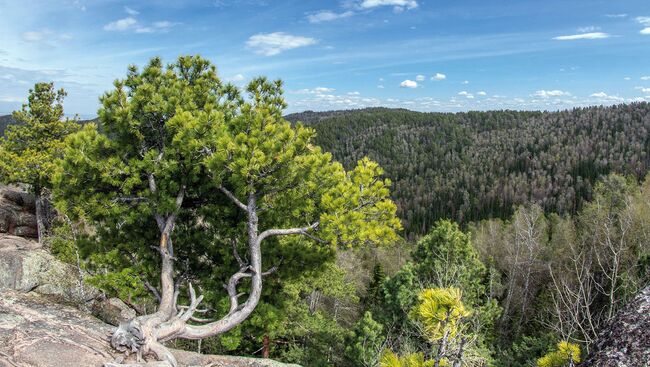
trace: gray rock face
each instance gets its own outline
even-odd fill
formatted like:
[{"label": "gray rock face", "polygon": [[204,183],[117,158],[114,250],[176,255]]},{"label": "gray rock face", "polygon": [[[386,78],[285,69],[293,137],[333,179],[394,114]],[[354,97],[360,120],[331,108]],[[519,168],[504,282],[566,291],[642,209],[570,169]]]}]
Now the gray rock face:
[{"label": "gray rock face", "polygon": [[42,296],[35,293],[24,293],[11,290],[5,290],[0,293],[0,366],[59,366],[64,367],[81,366],[100,366],[105,362],[114,358],[106,340],[111,327],[90,316],[85,315],[74,308],[54,305]]},{"label": "gray rock face", "polygon": [[[113,327],[73,307],[56,304],[44,296],[33,292],[25,293],[7,289],[0,291],[0,367],[84,367],[115,366],[112,362],[118,359],[118,354],[109,347],[108,336],[114,331]],[[249,358],[203,355],[191,352],[172,350],[181,367],[301,367],[294,365],[289,365],[267,360]],[[150,363],[136,363],[132,356],[122,362],[131,366],[167,367],[165,363],[150,361]]]},{"label": "gray rock face", "polygon": [[136,312],[122,301],[117,298],[108,298],[110,299],[99,300],[94,303],[92,311],[94,315],[103,321],[114,326],[119,326],[119,324],[130,320],[136,317]]},{"label": "gray rock face", "polygon": [[[110,346],[108,341],[114,327],[73,307],[55,303],[54,300],[86,305],[93,301],[92,311],[107,323],[117,325],[136,316],[135,311],[118,299],[97,300],[98,291],[79,282],[79,271],[71,265],[60,262],[33,239],[37,237],[34,197],[19,190],[0,186],[0,367],[68,367],[131,366],[168,367],[169,363],[151,361],[147,363],[136,363],[132,356],[119,365],[111,362],[123,359]],[[181,351],[173,351],[181,367],[218,367],[291,367],[283,363],[249,358],[213,356]]]},{"label": "gray rock face", "polygon": [[98,294],[97,290],[79,283],[77,269],[70,265],[60,262],[40,246],[37,242],[20,237],[0,234],[0,290],[7,289],[22,291],[35,291],[42,294],[56,296],[63,300],[81,303],[94,299]]},{"label": "gray rock face", "polygon": [[616,315],[612,322],[600,332],[595,348],[580,367],[635,367],[650,366],[650,286],[642,291],[635,299]]},{"label": "gray rock face", "polygon": [[16,188],[4,186],[0,188],[0,233],[4,233],[24,237],[37,238],[38,234],[36,217],[35,212],[35,200],[33,196]]}]

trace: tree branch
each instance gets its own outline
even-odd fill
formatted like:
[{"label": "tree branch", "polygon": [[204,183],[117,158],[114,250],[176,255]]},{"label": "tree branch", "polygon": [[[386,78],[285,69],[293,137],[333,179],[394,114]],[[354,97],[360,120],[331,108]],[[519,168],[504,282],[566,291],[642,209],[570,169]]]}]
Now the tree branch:
[{"label": "tree branch", "polygon": [[241,257],[238,252],[237,247],[237,243],[236,239],[232,239],[231,242],[233,253],[234,256],[240,267],[240,268],[246,266],[246,264]]},{"label": "tree branch", "polygon": [[230,314],[236,311],[239,305],[237,289],[236,289],[238,284],[241,279],[252,276],[252,274],[248,272],[250,268],[249,266],[243,267],[236,273],[231,276],[226,287],[229,297],[230,301],[230,305],[229,314]]},{"label": "tree branch", "polygon": [[314,229],[318,227],[319,223],[318,221],[309,226],[300,228],[278,229],[272,229],[266,230],[259,235],[259,241],[261,241],[268,237],[274,236],[291,235],[297,234],[306,235],[309,231]]},{"label": "tree branch", "polygon": [[147,289],[152,293],[159,303],[161,301],[161,297],[159,291],[152,285],[147,281],[145,281],[144,284]]},{"label": "tree branch", "polygon": [[229,198],[241,209],[245,211],[249,210],[248,209],[247,206],[240,201],[233,193],[224,187],[220,185],[219,189]]},{"label": "tree branch", "polygon": [[186,322],[192,317],[198,306],[203,299],[203,295],[200,295],[197,299],[195,291],[191,283],[189,283],[190,303],[189,307],[183,311],[178,314],[178,318]]}]

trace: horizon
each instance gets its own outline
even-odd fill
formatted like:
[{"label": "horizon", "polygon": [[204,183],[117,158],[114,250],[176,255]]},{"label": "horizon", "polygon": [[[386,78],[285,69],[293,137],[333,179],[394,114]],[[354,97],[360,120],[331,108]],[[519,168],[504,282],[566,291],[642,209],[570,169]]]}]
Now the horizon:
[{"label": "horizon", "polygon": [[[316,110],[305,110],[283,113],[284,118],[294,115],[307,113],[324,114],[336,112],[348,112],[352,113],[367,110],[385,109],[390,110],[403,110],[410,112],[429,114],[462,114],[482,112],[508,112],[508,111],[525,113],[526,112],[555,113],[569,112],[575,109],[610,108],[635,104],[649,104],[650,102],[642,101],[632,101],[620,103],[578,106],[555,109],[511,109],[507,108],[497,109],[475,110],[451,111],[420,111],[403,107],[396,107],[376,106],[342,109]],[[79,118],[80,121],[89,121],[99,119],[98,114],[90,115],[83,115],[65,112],[65,118]],[[10,111],[6,113],[0,111],[0,117],[11,116],[14,111]]]},{"label": "horizon", "polygon": [[67,90],[66,113],[86,118],[96,116],[99,95],[112,88],[113,80],[124,77],[129,63],[142,67],[152,56],[160,56],[166,64],[182,54],[200,54],[214,62],[222,80],[241,86],[258,74],[284,80],[287,113],[357,109],[372,107],[401,108],[421,112],[461,112],[494,110],[555,111],[581,107],[650,101],[650,69],[645,61],[650,55],[650,9],[646,1],[632,0],[614,2],[586,0],[538,2],[497,0],[489,4],[476,0],[456,2],[447,1],[395,0],[292,1],[274,2],[261,0],[175,1],[93,1],[73,0],[12,2],[0,0],[4,21],[0,26],[0,116],[20,108],[34,82],[51,81]]}]

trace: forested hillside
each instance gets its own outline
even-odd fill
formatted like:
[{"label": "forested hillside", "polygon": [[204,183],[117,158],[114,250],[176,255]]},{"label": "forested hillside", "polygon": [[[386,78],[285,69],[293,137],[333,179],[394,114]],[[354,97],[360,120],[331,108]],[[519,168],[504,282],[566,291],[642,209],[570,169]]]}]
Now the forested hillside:
[{"label": "forested hillside", "polygon": [[[349,168],[366,155],[380,163],[393,183],[393,194],[408,237],[424,234],[437,219],[446,218],[462,223],[494,217],[506,218],[513,214],[513,206],[535,201],[548,213],[575,213],[585,200],[591,200],[594,182],[601,176],[615,171],[642,179],[650,165],[650,103],[638,103],[609,107],[594,107],[557,112],[496,111],[460,113],[422,113],[401,109],[377,108],[351,111],[305,112],[286,116],[292,122],[301,121],[317,130],[316,142]],[[11,116],[0,116],[0,133],[12,121]]]},{"label": "forested hillside", "polygon": [[286,116],[292,122],[301,121],[317,130],[316,142],[349,167],[366,155],[380,163],[393,183],[392,192],[408,236],[424,234],[438,218],[447,218],[463,223],[493,217],[508,218],[513,212],[513,205],[536,202],[547,212],[575,213],[585,200],[591,200],[595,181],[601,176],[615,171],[641,179],[648,169],[650,144],[650,103],[636,103],[609,107],[594,107],[555,112],[535,112],[501,111],[459,113],[422,113],[399,109],[382,108],[318,113],[308,112]]},{"label": "forested hillside", "polygon": [[[0,183],[26,183],[34,197],[37,238],[58,258],[75,266],[84,282],[128,303],[136,316],[120,324],[109,340],[114,350],[135,350],[178,367],[169,346],[208,353],[269,357],[310,367],[477,366],[573,366],[595,349],[599,333],[638,292],[648,286],[650,212],[648,164],[650,104],[598,107],[551,113],[502,111],[442,114],[383,109],[298,114],[287,117],[314,127],[317,132],[285,121],[281,83],[262,78],[250,81],[245,99],[229,88],[223,89],[209,60],[188,56],[166,67],[156,57],[140,72],[134,69],[103,98],[97,123],[80,126],[77,120],[64,118],[63,92],[50,83],[38,83],[30,92],[29,103],[13,115],[19,123],[6,130],[0,142]],[[317,143],[345,165],[346,171],[327,153],[312,148]],[[406,241],[400,236],[402,218],[407,226]],[[394,180],[392,192],[381,176]],[[58,210],[50,221],[49,202]]]}]

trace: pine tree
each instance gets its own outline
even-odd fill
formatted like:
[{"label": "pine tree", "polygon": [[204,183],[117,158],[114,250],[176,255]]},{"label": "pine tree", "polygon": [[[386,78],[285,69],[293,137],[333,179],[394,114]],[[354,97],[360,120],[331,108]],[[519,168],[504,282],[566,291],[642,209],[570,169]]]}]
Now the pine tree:
[{"label": "pine tree", "polygon": [[23,105],[21,110],[13,113],[16,124],[9,125],[0,144],[0,174],[4,183],[23,183],[29,185],[29,191],[36,196],[36,209],[38,236],[39,242],[42,242],[48,223],[46,216],[49,194],[52,188],[52,178],[57,164],[57,160],[61,158],[64,150],[64,139],[70,134],[78,130],[79,126],[76,119],[69,119],[64,117],[63,103],[66,93],[63,89],[55,90],[53,83],[38,83],[29,92],[28,103]]},{"label": "pine tree", "polygon": [[[203,339],[223,334],[237,327],[250,317],[262,298],[264,282],[290,264],[286,271],[300,268],[300,258],[331,252],[336,248],[395,241],[401,225],[395,215],[396,206],[389,198],[389,181],[378,177],[384,172],[374,161],[363,159],[349,172],[312,144],[314,131],[300,125],[293,127],[281,117],[285,105],[281,82],[258,77],[247,86],[245,100],[234,86],[222,84],[212,63],[197,56],[187,56],[166,67],[155,57],[142,71],[130,66],[126,80],[116,81],[114,90],[103,95],[99,113],[102,132],[91,125],[69,138],[64,160],[57,174],[58,193],[65,211],[89,218],[96,226],[95,237],[89,249],[92,258],[102,258],[104,265],[123,275],[119,277],[141,290],[146,287],[157,297],[159,306],[155,313],[138,317],[120,326],[113,335],[111,343],[118,350],[131,350],[176,364],[175,358],[162,343],[174,339]],[[223,288],[215,276],[230,271],[216,321],[202,323],[194,314],[206,295],[214,300]],[[283,262],[269,263],[269,254],[284,249],[292,256]],[[189,294],[186,307],[180,304],[181,285]],[[205,294],[198,296],[192,284],[191,279]],[[153,252],[150,243],[158,243]]]}]

